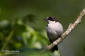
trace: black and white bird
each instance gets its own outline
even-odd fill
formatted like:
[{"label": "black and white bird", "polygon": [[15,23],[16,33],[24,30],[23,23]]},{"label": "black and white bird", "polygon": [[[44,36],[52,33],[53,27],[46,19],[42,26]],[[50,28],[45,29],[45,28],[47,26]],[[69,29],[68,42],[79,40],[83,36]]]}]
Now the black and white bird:
[{"label": "black and white bird", "polygon": [[[46,29],[47,31],[47,35],[49,39],[49,40],[51,43],[59,38],[63,32],[63,27],[61,23],[60,24],[59,20],[54,17],[48,17],[47,20],[48,24]],[[58,49],[57,45],[53,47],[52,50],[52,51],[57,50],[58,50]]]}]

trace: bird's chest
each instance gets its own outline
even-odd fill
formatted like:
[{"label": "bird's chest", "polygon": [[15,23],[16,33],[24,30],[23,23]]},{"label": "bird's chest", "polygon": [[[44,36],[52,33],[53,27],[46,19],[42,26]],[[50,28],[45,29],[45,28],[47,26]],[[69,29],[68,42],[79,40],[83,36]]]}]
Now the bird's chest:
[{"label": "bird's chest", "polygon": [[58,22],[56,23],[49,23],[47,27],[47,32],[55,34],[58,33],[60,36],[62,34],[63,30],[63,29],[62,25]]},{"label": "bird's chest", "polygon": [[60,23],[50,23],[52,24],[48,24],[47,29],[47,33],[49,40],[53,41],[57,39],[60,34],[61,36],[61,34],[63,31],[63,29]]},{"label": "bird's chest", "polygon": [[58,26],[55,24],[48,24],[47,31],[47,32],[55,34],[56,32],[57,30],[58,32],[57,28],[58,30]]},{"label": "bird's chest", "polygon": [[55,25],[51,25],[47,27],[47,33],[48,37],[52,42],[57,39],[58,34],[57,33],[57,27]]}]

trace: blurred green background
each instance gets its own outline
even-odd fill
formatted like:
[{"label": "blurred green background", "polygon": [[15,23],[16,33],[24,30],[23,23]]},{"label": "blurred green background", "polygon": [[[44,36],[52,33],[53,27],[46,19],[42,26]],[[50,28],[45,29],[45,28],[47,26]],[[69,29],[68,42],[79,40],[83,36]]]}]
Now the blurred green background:
[{"label": "blurred green background", "polygon": [[[22,56],[54,56],[54,54],[52,52],[48,51],[42,51],[42,48],[46,47],[49,43],[49,40],[47,38],[46,31],[46,27],[47,23],[43,20],[50,16],[54,16],[59,19],[59,21],[63,24],[64,30],[66,30],[69,24],[74,22],[82,9],[85,8],[85,0],[0,0],[0,49],[1,51],[5,50],[16,51],[14,50],[19,50],[23,52]],[[61,55],[64,56],[85,56],[85,37],[84,39],[85,35],[85,16],[83,20],[82,18],[82,22],[79,26],[78,24],[77,30],[76,28],[59,46],[59,50]],[[5,54],[1,52],[0,55]]]}]

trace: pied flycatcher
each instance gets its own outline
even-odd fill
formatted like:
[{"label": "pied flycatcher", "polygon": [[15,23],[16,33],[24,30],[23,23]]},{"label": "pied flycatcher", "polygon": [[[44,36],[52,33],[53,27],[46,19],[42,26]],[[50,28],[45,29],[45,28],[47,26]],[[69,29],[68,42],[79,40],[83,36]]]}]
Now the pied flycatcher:
[{"label": "pied flycatcher", "polygon": [[[46,29],[47,31],[47,35],[49,39],[50,42],[53,43],[53,41],[57,40],[61,35],[63,32],[63,27],[61,23],[60,24],[59,20],[54,17],[48,17],[47,20],[48,24]],[[57,50],[58,50],[58,49],[57,45],[53,47],[52,50],[52,51]]]}]

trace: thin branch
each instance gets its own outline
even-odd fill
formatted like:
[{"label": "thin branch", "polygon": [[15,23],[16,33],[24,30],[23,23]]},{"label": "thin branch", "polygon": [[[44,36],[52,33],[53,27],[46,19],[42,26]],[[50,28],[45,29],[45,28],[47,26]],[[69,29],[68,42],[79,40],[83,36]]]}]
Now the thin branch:
[{"label": "thin branch", "polygon": [[59,38],[48,46],[47,47],[48,50],[52,49],[55,45],[57,45],[63,41],[63,39],[65,39],[68,34],[80,23],[82,18],[85,14],[85,8],[81,11],[80,16],[78,16],[77,20],[72,24],[69,25],[66,31],[62,34],[60,38]]},{"label": "thin branch", "polygon": [[5,40],[1,50],[2,51],[5,49],[13,35],[14,31],[14,28],[9,34],[6,40]]}]

